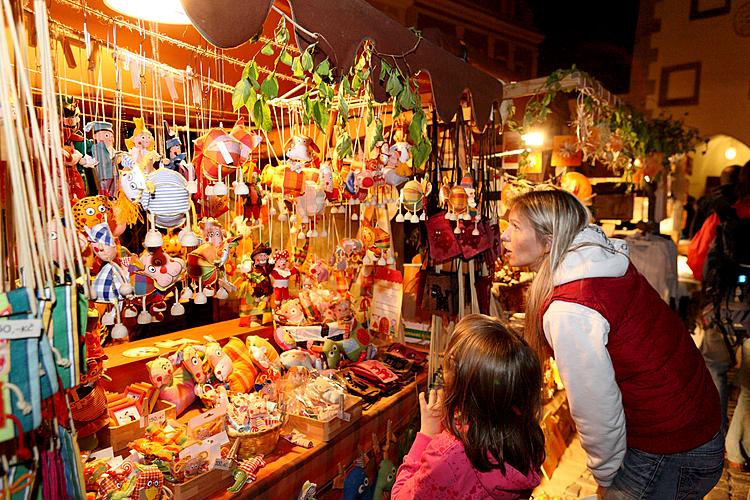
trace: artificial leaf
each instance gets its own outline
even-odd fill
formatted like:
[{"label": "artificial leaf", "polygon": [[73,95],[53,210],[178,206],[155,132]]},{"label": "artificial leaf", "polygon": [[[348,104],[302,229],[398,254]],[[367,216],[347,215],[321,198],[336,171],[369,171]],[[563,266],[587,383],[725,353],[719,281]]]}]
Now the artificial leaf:
[{"label": "artificial leaf", "polygon": [[267,98],[270,99],[277,97],[279,88],[278,86],[278,82],[275,76],[271,76],[269,75],[263,82],[260,89],[262,94]]},{"label": "artificial leaf", "polygon": [[251,81],[257,81],[258,75],[258,70],[256,62],[254,60],[250,60],[245,66],[242,74],[242,78],[247,78]]},{"label": "artificial leaf", "polygon": [[414,95],[408,85],[403,88],[398,97],[401,108],[408,110],[414,109],[415,105],[416,105]]},{"label": "artificial leaf", "polygon": [[330,64],[327,58],[318,65],[315,71],[315,72],[321,76],[329,76],[330,74]]},{"label": "artificial leaf", "polygon": [[358,73],[353,76],[351,86],[351,90],[353,91],[352,95],[354,95],[354,93],[358,92],[361,87],[362,83],[362,80]]},{"label": "artificial leaf", "polygon": [[369,147],[369,151],[373,150],[378,142],[384,141],[383,134],[383,124],[379,117],[376,121],[373,137]]},{"label": "artificial leaf", "polygon": [[303,70],[307,72],[311,72],[313,68],[313,58],[311,54],[310,47],[302,54],[301,58],[301,62]]},{"label": "artificial leaf", "polygon": [[348,79],[347,78],[343,78],[341,82],[341,84],[339,92],[339,96],[343,96],[354,95]]},{"label": "artificial leaf", "polygon": [[281,53],[279,57],[280,61],[284,64],[288,66],[292,66],[292,64],[293,60],[291,55],[285,48]]},{"label": "artificial leaf", "polygon": [[283,18],[283,16],[279,21],[279,22],[274,32],[275,41],[280,44],[284,44],[288,41],[289,37],[289,33]]},{"label": "artificial leaf", "polygon": [[396,72],[391,73],[386,86],[386,90],[390,96],[395,97],[400,93],[403,88],[403,86],[397,73]]},{"label": "artificial leaf", "polygon": [[318,85],[322,82],[322,78],[319,74],[315,73],[313,73],[313,80],[316,85]]},{"label": "artificial leaf", "polygon": [[414,144],[416,144],[421,141],[423,132],[423,127],[425,115],[424,111],[422,109],[418,109],[413,115],[411,122],[409,126],[409,134],[411,139]]},{"label": "artificial leaf", "polygon": [[391,74],[391,66],[383,59],[381,59],[381,69],[380,73],[379,80],[382,81],[390,74]]},{"label": "artificial leaf", "polygon": [[262,47],[261,52],[262,54],[267,56],[271,56],[275,53],[274,52],[273,46],[271,42],[268,42]]},{"label": "artificial leaf", "polygon": [[339,104],[338,106],[339,116],[345,119],[348,117],[348,113],[349,109],[348,104],[343,94],[339,94]]},{"label": "artificial leaf", "polygon": [[291,66],[293,71],[293,76],[300,78],[304,77],[304,71],[302,66],[300,56],[293,57],[294,58]]},{"label": "artificial leaf", "polygon": [[413,146],[412,151],[412,166],[416,169],[421,167],[427,160],[432,150],[432,146],[429,140],[425,137],[423,137],[423,140]]},{"label": "artificial leaf", "polygon": [[254,111],[254,107],[256,102],[258,98],[256,90],[251,87],[247,98],[245,102],[245,105],[248,111],[251,115]]},{"label": "artificial leaf", "polygon": [[368,101],[367,105],[366,124],[368,127],[371,124],[374,117],[374,115],[371,101]]},{"label": "artificial leaf", "polygon": [[352,144],[352,140],[348,132],[344,132],[338,136],[336,147],[336,153],[338,158],[344,158],[351,155],[352,150],[353,146]]},{"label": "artificial leaf", "polygon": [[271,118],[271,114],[270,107],[264,100],[260,100],[256,102],[261,102],[263,106],[261,110],[262,112],[262,118],[261,127],[264,131],[269,132],[273,129],[273,124]]},{"label": "artificial leaf", "polygon": [[245,105],[252,87],[250,83],[246,78],[241,78],[237,83],[234,89],[232,96],[232,101],[233,111],[236,111]]}]

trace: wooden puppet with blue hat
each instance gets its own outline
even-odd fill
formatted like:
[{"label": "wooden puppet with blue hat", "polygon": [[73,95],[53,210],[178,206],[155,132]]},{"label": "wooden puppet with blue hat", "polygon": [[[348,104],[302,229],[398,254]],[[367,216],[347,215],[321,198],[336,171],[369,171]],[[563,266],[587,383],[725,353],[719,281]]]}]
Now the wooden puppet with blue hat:
[{"label": "wooden puppet with blue hat", "polygon": [[104,121],[94,121],[88,123],[83,130],[86,132],[91,132],[95,141],[93,152],[93,156],[97,163],[97,185],[99,194],[110,197],[114,197],[116,184],[115,182],[116,176],[115,167],[113,161],[117,152],[114,147],[114,132],[111,124]]},{"label": "wooden puppet with blue hat", "polygon": [[164,123],[166,142],[166,158],[163,163],[168,169],[182,173],[187,178],[187,173],[184,167],[180,165],[186,160],[187,154],[182,152],[182,143],[176,131],[172,131],[165,119]]}]

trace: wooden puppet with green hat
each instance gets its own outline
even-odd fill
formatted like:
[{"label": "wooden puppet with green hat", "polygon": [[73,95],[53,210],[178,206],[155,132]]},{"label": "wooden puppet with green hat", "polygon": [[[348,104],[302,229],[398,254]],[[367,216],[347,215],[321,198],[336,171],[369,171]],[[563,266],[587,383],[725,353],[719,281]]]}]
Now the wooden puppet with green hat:
[{"label": "wooden puppet with green hat", "polygon": [[88,123],[84,128],[85,133],[91,132],[95,141],[93,149],[93,156],[97,163],[96,171],[97,173],[97,185],[99,194],[110,197],[114,197],[115,191],[115,180],[116,176],[115,168],[113,163],[116,153],[114,146],[114,132],[111,124],[104,121],[94,121]]}]

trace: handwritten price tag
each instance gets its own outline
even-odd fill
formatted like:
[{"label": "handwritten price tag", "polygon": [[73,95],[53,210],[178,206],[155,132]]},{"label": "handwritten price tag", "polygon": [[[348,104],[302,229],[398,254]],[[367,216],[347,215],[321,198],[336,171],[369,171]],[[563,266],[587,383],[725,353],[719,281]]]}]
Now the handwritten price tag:
[{"label": "handwritten price tag", "polygon": [[219,458],[217,458],[214,463],[214,467],[215,469],[224,470],[230,470],[231,466],[231,460]]},{"label": "handwritten price tag", "polygon": [[160,411],[150,414],[141,418],[141,427],[146,427],[154,423],[159,424],[163,424],[166,420],[166,410],[160,410]]}]

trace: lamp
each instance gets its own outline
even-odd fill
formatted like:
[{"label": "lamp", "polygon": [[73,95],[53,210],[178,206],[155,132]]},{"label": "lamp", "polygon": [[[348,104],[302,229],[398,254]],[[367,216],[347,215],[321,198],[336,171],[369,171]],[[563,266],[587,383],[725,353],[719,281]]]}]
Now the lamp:
[{"label": "lamp", "polygon": [[726,159],[731,161],[735,159],[737,155],[737,151],[736,148],[732,147],[728,147],[725,151],[724,155]]},{"label": "lamp", "polygon": [[544,134],[539,131],[531,131],[521,136],[521,137],[525,144],[530,147],[541,147],[544,143]]},{"label": "lamp", "polygon": [[179,0],[161,0],[157,1],[149,0],[104,0],[105,5],[114,10],[127,16],[139,19],[166,24],[188,25],[192,24],[185,12]]}]

